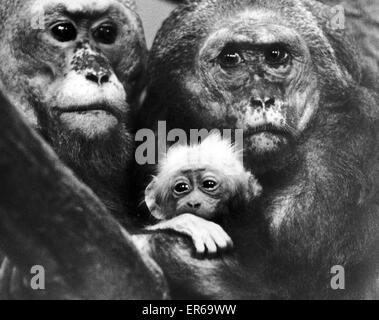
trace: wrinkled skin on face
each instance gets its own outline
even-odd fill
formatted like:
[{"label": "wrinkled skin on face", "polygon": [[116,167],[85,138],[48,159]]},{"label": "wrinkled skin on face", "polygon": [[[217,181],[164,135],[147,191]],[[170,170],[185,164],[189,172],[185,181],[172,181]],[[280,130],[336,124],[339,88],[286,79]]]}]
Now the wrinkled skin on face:
[{"label": "wrinkled skin on face", "polygon": [[130,1],[91,1],[45,0],[35,1],[14,2],[4,9],[4,19],[2,19],[0,77],[11,100],[26,117],[31,125],[45,137],[61,158],[83,176],[97,175],[106,179],[123,171],[129,159],[132,146],[132,127],[131,118],[142,84],[145,61],[146,49],[140,20],[136,13],[134,3]]},{"label": "wrinkled skin on face", "polygon": [[171,208],[164,207],[162,210],[172,216],[185,213],[191,213],[210,220],[215,218],[216,213],[225,213],[227,203],[227,199],[223,201],[223,198],[228,197],[227,186],[223,185],[221,177],[217,178],[215,174],[208,170],[208,171],[199,170],[192,172],[186,172],[178,173],[174,178],[171,187],[170,186],[171,194],[169,201],[172,205],[170,206]]},{"label": "wrinkled skin on face", "polygon": [[[253,12],[243,13],[219,26],[218,30],[210,36],[200,50],[199,57],[200,81],[207,92],[221,93],[221,95],[210,94],[203,103],[210,106],[219,111],[217,117],[228,120],[228,124],[232,128],[239,128],[244,130],[246,154],[247,158],[253,160],[260,157],[266,158],[272,154],[282,153],[305,128],[318,106],[318,92],[316,88],[317,79],[311,70],[311,63],[310,54],[305,42],[298,34],[291,29],[280,24],[274,25],[272,21],[280,21],[271,14]],[[191,79],[186,84],[191,91]],[[251,26],[257,25],[252,33]]]},{"label": "wrinkled skin on face", "polygon": [[[287,165],[293,155],[293,150],[303,131],[307,129],[319,106],[320,94],[332,94],[336,92],[343,97],[350,84],[351,76],[348,72],[350,68],[359,75],[355,67],[350,65],[344,66],[337,65],[336,57],[324,35],[315,43],[310,43],[312,30],[320,34],[316,20],[307,16],[308,26],[297,28],[298,19],[291,9],[294,5],[289,3],[287,10],[281,9],[282,3],[270,3],[262,1],[263,9],[258,2],[243,1],[236,5],[208,3],[206,9],[192,11],[191,6],[187,6],[186,18],[197,20],[199,24],[179,26],[163,40],[166,30],[173,25],[169,21],[165,24],[152,50],[154,61],[152,65],[150,89],[145,107],[157,114],[158,119],[164,119],[163,114],[168,113],[168,123],[171,127],[190,128],[192,123],[201,128],[244,129],[245,162],[256,170],[265,171],[273,167],[278,168]],[[214,10],[213,22],[205,25],[202,21],[205,17],[207,10]],[[197,34],[197,42],[194,44],[188,34]],[[167,97],[162,105],[158,103],[160,95]],[[168,44],[167,49],[159,45],[160,40]],[[163,87],[158,84],[169,82]],[[231,14],[225,15],[225,10]],[[354,58],[348,54],[348,59]]]},{"label": "wrinkled skin on face", "polygon": [[190,213],[201,217],[205,219],[212,220],[229,214],[229,210],[232,209],[234,199],[238,197],[240,203],[240,207],[244,207],[248,203],[250,199],[244,197],[248,188],[248,178],[243,181],[233,181],[222,173],[208,168],[204,168],[193,170],[182,170],[173,174],[164,188],[153,180],[148,191],[154,193],[154,197],[156,204],[160,209],[159,213],[152,213],[158,215],[156,218],[161,218],[168,219],[184,213]]},{"label": "wrinkled skin on face", "polygon": [[258,197],[261,192],[261,187],[253,175],[245,169],[239,158],[240,154],[237,148],[231,144],[229,139],[221,139],[220,135],[212,134],[198,144],[186,145],[178,145],[169,149],[167,153],[160,162],[157,175],[153,178],[145,190],[145,202],[151,214],[157,219],[169,219],[182,214],[192,214],[210,220],[220,219],[224,218],[234,211],[241,211],[252,203],[253,199]]},{"label": "wrinkled skin on face", "polygon": [[[364,85],[361,76],[361,59],[356,47],[346,30],[330,28],[330,8],[315,1],[278,0],[277,1],[188,1],[176,10],[166,21],[158,34],[151,52],[149,69],[150,77],[146,101],[141,114],[151,113],[151,119],[141,119],[142,126],[156,129],[156,120],[167,120],[169,128],[202,129],[231,129],[240,128],[244,130],[244,163],[257,177],[264,190],[255,215],[251,214],[223,226],[235,243],[235,254],[218,261],[200,262],[192,258],[183,240],[161,236],[156,237],[156,257],[168,276],[172,286],[179,297],[234,298],[360,298],[377,296],[379,231],[378,200],[379,190],[378,109],[377,93]],[[343,291],[331,290],[331,268],[336,265],[343,265],[350,287]],[[179,274],[189,274],[184,280]]]}]

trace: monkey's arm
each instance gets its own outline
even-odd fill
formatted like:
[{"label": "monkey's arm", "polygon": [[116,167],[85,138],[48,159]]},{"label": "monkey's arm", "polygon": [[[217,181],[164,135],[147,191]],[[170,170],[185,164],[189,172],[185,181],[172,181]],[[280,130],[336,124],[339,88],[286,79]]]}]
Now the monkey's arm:
[{"label": "monkey's arm", "polygon": [[[379,270],[379,158],[378,105],[366,89],[348,103],[360,105],[359,110],[347,106],[341,107],[333,112],[326,109],[324,115],[320,115],[320,121],[316,120],[312,139],[298,147],[302,164],[294,170],[295,175],[274,187],[273,191],[266,189],[266,194],[262,200],[262,210],[268,226],[267,235],[252,237],[260,231],[242,220],[231,235],[235,244],[235,250],[239,255],[206,261],[203,265],[190,255],[190,251],[182,239],[174,239],[167,235],[155,235],[154,257],[164,271],[170,283],[177,289],[184,288],[189,290],[190,297],[225,298],[235,299],[246,298],[364,298],[368,291],[379,292],[375,280],[370,283],[361,282],[357,263],[365,263],[364,269],[367,274],[367,279],[377,279]],[[332,291],[330,284],[331,276],[330,269],[336,265],[342,265],[346,272],[347,286],[345,290]],[[264,253],[260,254],[260,248],[264,248]],[[249,265],[244,264],[243,260],[248,261]]]},{"label": "monkey's arm", "polygon": [[206,254],[212,256],[218,253],[233,248],[233,241],[220,225],[191,214],[181,214],[181,215],[165,221],[157,223],[158,224],[145,228],[149,231],[154,231],[171,230],[190,237],[192,240],[197,254],[202,255]]},{"label": "monkey's arm", "polygon": [[[316,298],[318,288],[324,294],[339,297],[351,295],[356,298],[362,298],[362,293],[369,284],[360,282],[361,277],[356,272],[357,261],[365,261],[365,268],[368,278],[378,277],[379,263],[379,165],[378,132],[379,116],[378,105],[368,91],[364,90],[348,103],[361,106],[355,112],[349,113],[345,105],[343,113],[337,109],[335,113],[326,111],[323,125],[316,123],[317,130],[304,146],[300,147],[304,160],[295,177],[284,188],[280,188],[271,194],[268,200],[269,205],[265,209],[265,214],[271,223],[270,231],[274,255],[282,258],[279,268],[292,267],[294,271],[287,271],[295,278],[297,272],[302,274],[302,279],[293,283],[307,282],[314,291]],[[330,269],[336,265],[343,265],[350,286],[344,291],[334,291],[330,289]],[[301,290],[300,286],[290,289],[294,291]],[[301,261],[296,257],[302,257]]]},{"label": "monkey's arm", "polygon": [[[173,291],[173,296],[184,298],[230,299],[313,298],[354,298],[365,298],[365,294],[378,297],[379,289],[374,287],[375,283],[360,283],[358,275],[354,274],[354,261],[364,261],[367,256],[372,263],[366,266],[371,278],[378,277],[379,253],[379,238],[377,232],[379,225],[379,205],[374,203],[372,199],[363,199],[362,207],[357,201],[358,197],[354,195],[360,188],[356,180],[357,176],[352,177],[348,171],[341,177],[337,171],[326,180],[319,171],[319,176],[303,183],[295,181],[275,195],[265,213],[273,220],[267,237],[251,237],[258,232],[242,222],[239,228],[241,239],[235,239],[235,251],[239,254],[210,260],[199,260],[192,256],[190,248],[183,238],[165,234],[157,234],[153,236],[151,246],[154,258],[163,269]],[[336,265],[342,265],[345,269],[347,279],[351,279],[346,290],[334,291],[330,288],[331,268]],[[364,228],[366,238],[356,238],[356,228]],[[264,255],[259,250],[269,243],[269,248]],[[364,215],[363,224],[356,225],[360,215]],[[293,279],[289,284],[280,280],[288,278]],[[268,279],[278,279],[273,283]],[[340,233],[345,237],[336,237]],[[352,185],[354,190],[348,190]]]},{"label": "monkey's arm", "polygon": [[233,253],[213,259],[206,258],[200,259],[192,255],[192,246],[189,240],[179,235],[160,233],[150,234],[150,242],[149,246],[154,260],[159,264],[164,271],[170,286],[172,296],[176,299],[205,299],[220,300],[261,299],[270,297],[266,290],[260,283],[260,279],[254,276],[250,277],[250,272],[242,266],[237,256]]},{"label": "monkey's arm", "polygon": [[167,294],[164,278],[159,269],[148,257],[137,250],[130,237],[112,217],[91,190],[76,179],[70,170],[61,163],[51,149],[31,130],[18,113],[0,92],[0,179],[1,183],[0,202],[0,241],[3,251],[24,276],[30,275],[31,266],[42,265],[46,273],[46,291],[33,292],[37,298],[140,299],[163,299]]}]

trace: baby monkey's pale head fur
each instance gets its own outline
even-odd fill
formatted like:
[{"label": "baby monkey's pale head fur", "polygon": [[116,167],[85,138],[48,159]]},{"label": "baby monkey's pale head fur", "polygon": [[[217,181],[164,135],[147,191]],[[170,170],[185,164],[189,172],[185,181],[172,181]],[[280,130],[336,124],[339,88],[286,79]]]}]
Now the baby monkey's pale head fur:
[{"label": "baby monkey's pale head fur", "polygon": [[261,193],[261,187],[253,175],[243,167],[239,154],[229,140],[223,139],[217,134],[211,134],[200,144],[188,146],[176,146],[171,148],[160,164],[158,174],[146,189],[145,198],[146,203],[154,217],[161,219],[167,219],[185,213],[190,213],[208,219],[213,219],[218,216],[223,215],[244,206]]}]

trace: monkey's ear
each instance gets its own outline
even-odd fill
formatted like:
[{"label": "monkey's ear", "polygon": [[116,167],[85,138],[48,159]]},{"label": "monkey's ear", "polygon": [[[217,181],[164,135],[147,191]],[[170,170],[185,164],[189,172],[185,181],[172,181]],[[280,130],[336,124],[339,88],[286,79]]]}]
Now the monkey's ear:
[{"label": "monkey's ear", "polygon": [[249,195],[254,198],[259,197],[262,193],[263,189],[261,185],[259,183],[257,179],[252,175],[250,175],[248,183],[249,185]]},{"label": "monkey's ear", "polygon": [[162,213],[161,207],[157,204],[156,199],[156,192],[155,194],[156,187],[156,183],[157,179],[155,176],[152,181],[150,183],[145,190],[145,202],[151,214],[157,219],[162,220],[164,219],[164,215]]}]

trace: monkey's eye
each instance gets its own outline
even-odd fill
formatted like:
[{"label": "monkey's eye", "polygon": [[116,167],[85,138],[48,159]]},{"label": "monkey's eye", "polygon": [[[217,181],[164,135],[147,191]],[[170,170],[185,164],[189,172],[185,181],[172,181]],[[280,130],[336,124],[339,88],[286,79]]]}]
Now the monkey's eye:
[{"label": "monkey's eye", "polygon": [[222,51],[218,57],[218,61],[222,68],[231,68],[236,67],[245,61],[244,60],[244,59],[241,52],[238,49],[230,47],[227,47]]},{"label": "monkey's eye", "polygon": [[218,187],[218,183],[215,180],[209,179],[203,181],[202,186],[203,188],[209,191],[213,191],[214,190]]},{"label": "monkey's eye", "polygon": [[105,44],[113,44],[116,40],[118,32],[117,31],[117,27],[111,24],[102,24],[93,32],[93,36],[96,41]]},{"label": "monkey's eye", "polygon": [[269,47],[264,51],[264,53],[265,61],[270,65],[276,67],[287,64],[290,58],[290,55],[286,49],[279,45],[274,45]]},{"label": "monkey's eye", "polygon": [[190,190],[190,186],[186,183],[184,182],[180,182],[178,183],[174,186],[174,190],[177,194],[181,194],[186,192]]},{"label": "monkey's eye", "polygon": [[64,23],[59,23],[52,27],[51,32],[53,36],[57,41],[62,42],[67,42],[75,40],[77,36],[77,31],[75,27],[72,23],[66,22]]}]

